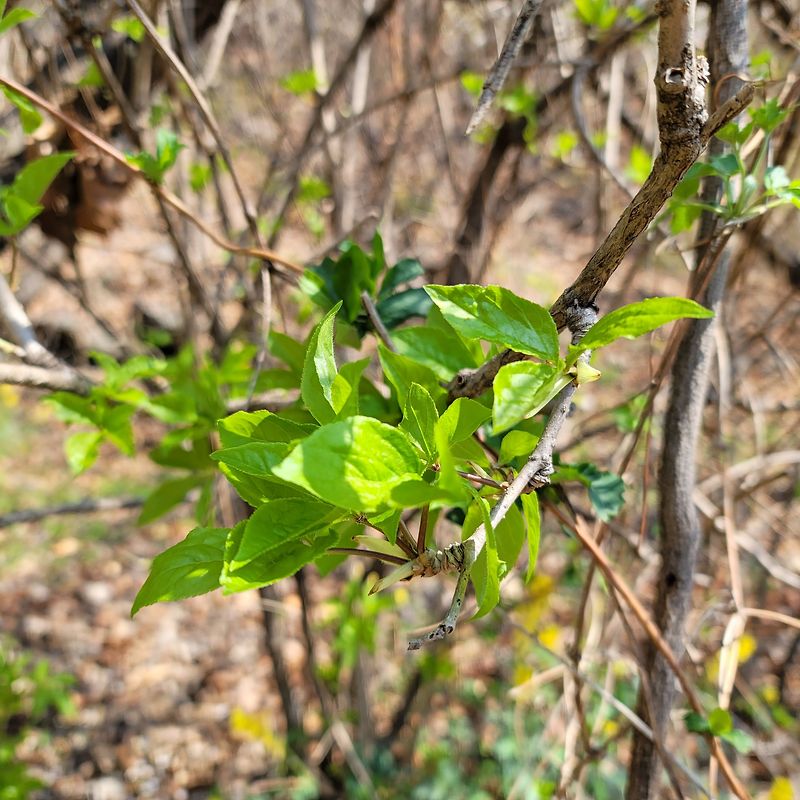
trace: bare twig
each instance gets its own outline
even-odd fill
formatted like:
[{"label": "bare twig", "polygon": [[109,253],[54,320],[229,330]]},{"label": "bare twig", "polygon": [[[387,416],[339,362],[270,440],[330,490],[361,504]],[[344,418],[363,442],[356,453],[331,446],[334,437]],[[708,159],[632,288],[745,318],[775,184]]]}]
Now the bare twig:
[{"label": "bare twig", "polygon": [[86,499],[76,502],[61,505],[15,511],[0,516],[0,528],[8,527],[15,524],[33,522],[52,516],[57,516],[100,512],[139,508],[144,504],[144,498],[131,497],[133,498],[112,498]]},{"label": "bare twig", "polygon": [[362,291],[361,296],[362,304],[374,330],[386,348],[392,352],[396,352],[396,348],[388,331],[380,317],[378,312],[372,299],[367,291]]},{"label": "bare twig", "polygon": [[476,130],[485,118],[497,94],[502,90],[511,68],[530,32],[537,13],[542,4],[542,0],[524,0],[523,5],[498,57],[485,80],[477,106],[464,133],[468,136]]},{"label": "bare twig", "polygon": [[67,391],[82,395],[88,395],[93,383],[76,371],[60,367],[49,368],[24,364],[0,363],[0,384],[8,384],[52,391]]},{"label": "bare twig", "polygon": [[[161,186],[155,186],[155,191],[166,203],[191,222],[222,249],[234,254],[243,255],[274,262],[299,273],[305,272],[303,267],[268,248],[240,246],[229,241],[218,233],[208,224],[197,216],[173,193]],[[10,78],[0,76],[0,84],[7,86],[47,112],[128,170],[139,177],[147,179],[142,170],[129,162],[121,152],[80,123],[64,113],[54,105],[23,85]]]}]

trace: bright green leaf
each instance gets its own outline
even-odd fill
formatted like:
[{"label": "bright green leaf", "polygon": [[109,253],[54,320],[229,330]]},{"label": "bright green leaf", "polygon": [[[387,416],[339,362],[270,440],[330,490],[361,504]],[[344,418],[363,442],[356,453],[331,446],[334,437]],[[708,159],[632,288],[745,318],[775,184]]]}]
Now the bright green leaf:
[{"label": "bright green leaf", "polygon": [[301,383],[301,394],[305,405],[318,421],[323,424],[335,420],[338,409],[334,406],[344,402],[342,382],[335,386],[335,381],[338,374],[334,356],[334,337],[335,317],[342,304],[341,301],[330,310],[316,327],[310,336],[306,352]]},{"label": "bright green leaf", "polygon": [[97,431],[72,434],[65,442],[65,454],[70,468],[74,474],[78,474],[89,468],[97,459],[99,452],[99,447],[103,439],[103,434]]},{"label": "bright green leaf", "polygon": [[541,306],[519,297],[507,290],[496,286],[457,285],[453,286],[428,286],[424,288],[445,318],[460,334],[468,338],[480,338],[525,354],[537,356],[545,360],[555,361],[558,357],[559,347],[556,327],[548,311]]},{"label": "bright green leaf", "polygon": [[528,584],[534,578],[538,557],[541,532],[541,520],[538,496],[535,492],[520,495],[527,528],[528,552],[528,566],[525,579]]},{"label": "bright green leaf", "polygon": [[399,425],[400,429],[406,432],[412,439],[418,443],[429,462],[435,460],[437,453],[435,439],[435,426],[439,418],[434,402],[427,390],[417,383],[413,383],[410,388],[403,409],[403,419]]},{"label": "bright green leaf", "polygon": [[[131,612],[134,616],[142,607],[160,602],[182,599],[207,593],[219,587],[225,542],[229,531],[224,528],[196,528],[182,541],[160,554],[153,560],[149,576],[135,598]],[[237,527],[244,527],[244,522]]]},{"label": "bright green leaf", "polygon": [[398,404],[402,404],[410,391],[412,384],[416,383],[426,389],[435,402],[445,396],[445,391],[440,385],[436,374],[428,367],[408,357],[390,351],[379,343],[378,350],[379,357],[386,379],[394,389],[398,400]]},{"label": "bright green leaf", "polygon": [[6,97],[18,110],[20,115],[20,119],[24,133],[31,134],[36,131],[43,121],[42,116],[33,104],[26,98],[22,95],[6,86],[0,86],[0,91],[2,91]]},{"label": "bright green leaf", "polygon": [[539,441],[539,437],[526,431],[518,430],[511,430],[502,440],[499,453],[499,464],[510,464],[515,458],[522,457],[527,457],[532,453]]},{"label": "bright green leaf", "polygon": [[298,539],[327,529],[342,513],[329,505],[306,498],[285,498],[270,501],[256,509],[246,523],[238,549],[233,557],[228,559],[230,571],[235,571],[268,552],[273,560],[278,560],[289,547]]},{"label": "bright green leaf", "polygon": [[339,536],[334,532],[316,537],[307,544],[299,539],[277,553],[270,551],[249,562],[244,566],[236,570],[230,568],[230,554],[237,551],[241,540],[242,532],[233,530],[226,546],[226,559],[220,578],[220,582],[226,595],[271,584],[296,573],[299,569],[315,560],[337,543]]},{"label": "bright green leaf", "polygon": [[0,19],[0,37],[15,27],[26,21],[37,17],[36,13],[28,9],[22,8],[14,8]]},{"label": "bright green leaf", "polygon": [[512,427],[522,420],[538,411],[565,385],[571,380],[558,366],[527,361],[519,361],[503,366],[498,372],[494,381],[494,400],[492,412],[493,422],[493,432],[497,434]]},{"label": "bright green leaf", "polygon": [[442,431],[448,444],[454,445],[470,437],[491,415],[491,411],[487,407],[475,400],[462,397],[455,400],[445,411],[437,424],[437,428]]},{"label": "bright green leaf", "polygon": [[704,319],[714,317],[713,312],[693,301],[685,298],[670,297],[648,299],[619,308],[602,317],[589,331],[578,346],[571,349],[570,361],[574,361],[573,355],[588,349],[596,350],[607,345],[620,338],[634,338],[649,332],[669,322],[682,318]]},{"label": "bright green leaf", "polygon": [[315,73],[313,69],[308,69],[291,72],[280,80],[280,86],[287,91],[298,96],[316,91],[318,84]]},{"label": "bright green leaf", "polygon": [[300,443],[274,470],[275,474],[284,480],[302,487],[335,506],[361,512],[376,511],[390,501],[393,487],[420,474],[422,466],[410,442],[400,430],[367,417],[355,416],[343,421],[325,425]]}]

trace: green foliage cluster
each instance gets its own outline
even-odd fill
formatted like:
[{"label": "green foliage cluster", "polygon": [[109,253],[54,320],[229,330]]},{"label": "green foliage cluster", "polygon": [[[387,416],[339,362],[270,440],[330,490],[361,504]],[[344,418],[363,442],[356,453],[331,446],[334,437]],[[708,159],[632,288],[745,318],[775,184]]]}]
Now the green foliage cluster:
[{"label": "green foliage cluster", "polygon": [[[694,303],[680,298],[651,299],[614,311],[595,326],[582,343],[561,355],[556,328],[547,310],[500,287],[448,286],[406,287],[422,270],[417,261],[405,260],[387,268],[378,236],[369,254],[353,243],[344,244],[339,254],[307,272],[302,287],[326,312],[303,343],[273,332],[269,351],[282,366],[262,375],[267,385],[299,389],[298,401],[281,412],[255,411],[223,416],[221,394],[202,416],[202,425],[171,432],[171,441],[182,453],[195,452],[218,416],[219,450],[201,449],[204,476],[210,459],[254,511],[250,517],[231,528],[201,526],[157,558],[132,610],[155,602],[191,596],[221,587],[228,594],[273,583],[318,560],[326,570],[337,561],[330,548],[352,547],[355,537],[366,553],[379,552],[398,561],[409,558],[397,541],[401,513],[424,507],[430,511],[429,535],[442,513],[462,521],[462,536],[467,539],[481,523],[487,524],[488,541],[472,573],[482,615],[498,603],[500,582],[516,562],[528,535],[528,578],[533,576],[539,533],[538,496],[526,493],[495,531],[489,523],[489,507],[538,441],[542,422],[531,418],[568,383],[596,379],[596,370],[578,368],[582,352],[599,349],[623,337],[638,336],[679,317],[707,317],[711,313]],[[492,391],[479,398],[449,399],[445,386],[459,370],[478,367],[485,359],[507,347],[526,355],[529,359],[503,367]],[[622,481],[589,465],[560,465],[554,480],[583,482],[603,519],[617,514],[622,503]],[[368,357],[338,364],[335,341],[359,347],[370,331],[361,293],[366,293],[393,332],[393,348],[377,343],[377,365]],[[80,402],[90,407],[102,393],[115,411],[121,404],[153,413],[152,400],[125,387],[122,375],[109,396],[108,384]],[[151,519],[192,486],[189,478],[156,491],[147,504],[144,519]],[[376,383],[377,366],[392,394],[386,398]],[[397,326],[424,316],[424,324]],[[476,489],[469,477],[476,474],[482,479]],[[175,410],[175,384],[168,406]],[[481,430],[484,447],[474,435]],[[107,376],[115,369],[106,361]]]},{"label": "green foliage cluster", "polygon": [[[725,226],[735,226],[761,215],[775,207],[791,204],[800,209],[800,180],[791,180],[784,166],[769,164],[771,135],[789,113],[789,109],[782,108],[776,98],[750,111],[750,121],[746,123],[730,122],[717,133],[718,138],[730,145],[731,152],[711,157],[707,163],[698,162],[691,167],[674,191],[665,213],[671,217],[672,233],[679,233],[690,228],[705,210],[719,217]],[[723,190],[721,203],[710,204],[698,198],[701,182],[705,178],[720,180]],[[756,138],[761,141],[751,166],[745,162],[745,145]]]},{"label": "green foliage cluster", "polygon": [[69,693],[73,680],[71,675],[52,673],[50,665],[46,660],[39,660],[33,663],[28,655],[22,652],[6,638],[0,641],[0,800],[23,800],[42,784],[29,774],[26,766],[16,758],[16,748],[36,726],[41,723],[53,712],[67,716],[73,709]]}]

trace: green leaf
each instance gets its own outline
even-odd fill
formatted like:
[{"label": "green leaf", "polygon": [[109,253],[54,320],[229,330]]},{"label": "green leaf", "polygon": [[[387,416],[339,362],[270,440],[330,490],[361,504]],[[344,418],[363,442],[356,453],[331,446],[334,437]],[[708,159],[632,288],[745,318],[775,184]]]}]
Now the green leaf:
[{"label": "green leaf", "polygon": [[432,398],[426,389],[415,382],[410,387],[403,410],[403,419],[398,427],[418,443],[429,463],[435,460],[437,453],[435,438],[435,426],[438,421],[439,416]]},{"label": "green leaf", "polygon": [[315,73],[313,69],[306,69],[292,72],[283,77],[280,81],[280,86],[287,91],[298,96],[316,91],[318,85]]},{"label": "green leaf", "polygon": [[414,360],[433,370],[439,380],[449,381],[461,369],[478,367],[480,363],[449,324],[446,328],[434,328],[427,326],[416,326],[403,328],[393,332],[393,340],[398,353]]},{"label": "green leaf", "polygon": [[750,114],[753,123],[767,134],[771,134],[788,115],[791,109],[782,107],[778,98],[771,98],[758,108],[751,109]]},{"label": "green leaf", "polygon": [[32,205],[20,197],[8,191],[0,200],[1,209],[9,221],[10,225],[3,224],[1,233],[5,236],[12,236],[22,231],[44,208],[39,205]]},{"label": "green leaf", "polygon": [[0,37],[15,27],[26,21],[37,17],[37,14],[28,9],[22,8],[14,8],[5,15],[0,21]]},{"label": "green leaf", "polygon": [[97,431],[73,434],[65,441],[65,454],[70,468],[74,474],[78,474],[89,468],[97,459],[99,452],[99,447],[103,439],[103,434]]},{"label": "green leaf", "polygon": [[291,448],[289,444],[284,442],[263,442],[255,441],[246,444],[224,448],[211,454],[211,458],[215,461],[221,462],[246,474],[258,477],[270,477],[274,474],[273,470],[285,457]]},{"label": "green leaf", "polygon": [[428,367],[398,353],[391,352],[380,343],[378,349],[379,358],[386,378],[394,389],[398,400],[398,404],[402,404],[410,391],[411,386],[415,383],[426,389],[435,402],[444,397],[445,391],[440,385],[436,374]]},{"label": "green leaf", "polygon": [[334,420],[339,409],[346,399],[343,395],[345,382],[335,383],[338,373],[334,356],[334,337],[335,317],[342,304],[340,300],[314,329],[310,337],[306,351],[301,384],[301,393],[303,401],[308,409],[319,422],[323,424]]},{"label": "green leaf", "polygon": [[535,492],[520,495],[527,527],[528,553],[528,566],[525,579],[527,584],[534,578],[540,544],[541,528],[541,520],[538,496]]},{"label": "green leaf", "polygon": [[462,86],[468,93],[477,99],[480,95],[484,84],[484,77],[476,72],[469,71],[465,71],[460,74],[459,79]]},{"label": "green leaf", "polygon": [[406,258],[399,261],[392,267],[387,272],[378,295],[378,300],[383,300],[391,296],[400,285],[407,283],[416,278],[424,275],[424,269],[417,259],[410,258]]},{"label": "green leaf", "polygon": [[720,736],[733,730],[733,723],[731,715],[727,710],[717,707],[710,712],[708,719],[709,730],[716,736]]},{"label": "green leaf", "polygon": [[238,549],[233,557],[228,559],[230,571],[235,571],[268,552],[273,560],[278,560],[287,549],[291,548],[296,540],[320,531],[326,531],[329,525],[342,516],[342,512],[334,509],[329,505],[305,498],[285,498],[270,501],[258,508],[247,521]]},{"label": "green leaf", "polygon": [[[224,528],[196,528],[182,541],[160,554],[153,560],[149,576],[135,598],[131,613],[133,617],[142,607],[155,603],[188,598],[209,592],[219,587],[223,561],[224,546],[229,530]],[[244,522],[236,526],[244,528]]]},{"label": "green leaf", "polygon": [[297,202],[302,203],[316,203],[330,196],[331,194],[331,187],[322,179],[313,175],[301,176],[298,183]]},{"label": "green leaf", "polygon": [[745,754],[753,750],[754,744],[752,737],[745,732],[739,729],[734,729],[721,734],[721,738],[735,748],[740,754]]},{"label": "green leaf", "polygon": [[715,171],[718,176],[725,178],[730,178],[737,174],[741,171],[741,164],[735,153],[727,153],[722,155],[714,156],[708,160],[710,165]]},{"label": "green leaf", "polygon": [[294,574],[301,568],[323,555],[329,548],[336,545],[339,537],[335,532],[322,536],[318,536],[307,544],[301,541],[297,541],[281,550],[280,555],[270,552],[265,553],[237,570],[230,569],[229,554],[237,552],[242,534],[234,528],[226,546],[226,559],[220,578],[220,582],[226,595],[271,584]]},{"label": "green leaf", "polygon": [[544,308],[517,296],[505,289],[495,286],[458,285],[454,286],[427,286],[426,290],[445,318],[460,334],[468,338],[481,338],[518,352],[536,356],[549,361],[557,361],[559,350],[557,330],[549,312]]},{"label": "green leaf", "polygon": [[592,478],[589,484],[589,498],[598,516],[602,521],[607,522],[614,518],[621,510],[624,504],[624,495],[625,485],[621,477],[610,472],[600,472],[597,476]]},{"label": "green leaf", "polygon": [[287,365],[292,372],[299,378],[302,374],[306,350],[307,348],[300,342],[294,338],[275,330],[271,330],[269,336],[269,350],[272,355]]},{"label": "green leaf", "polygon": [[138,19],[130,14],[116,19],[112,21],[111,26],[112,30],[116,32],[124,35],[139,44],[143,39],[145,34],[145,29],[143,23]]},{"label": "green leaf", "polygon": [[709,733],[710,731],[709,723],[706,719],[696,712],[692,711],[687,713],[684,717],[684,720],[686,727],[690,732],[702,734]]},{"label": "green leaf", "polygon": [[138,525],[145,525],[160,517],[182,502],[190,491],[204,481],[203,476],[194,476],[166,480],[148,495],[140,513],[138,520]]},{"label": "green leaf", "polygon": [[485,498],[478,496],[476,501],[486,532],[486,542],[472,569],[471,576],[475,588],[478,607],[472,619],[479,619],[491,612],[498,605],[500,598],[500,574],[506,567],[499,557],[495,532],[491,522],[489,505]]},{"label": "green leaf", "polygon": [[463,482],[459,482],[459,491],[454,491],[441,483],[431,484],[421,478],[404,481],[392,489],[391,497],[393,504],[401,508],[412,508],[430,505],[434,508],[445,506],[459,505],[464,501],[465,497]]},{"label": "green leaf", "polygon": [[510,464],[515,458],[522,457],[527,458],[533,451],[538,443],[539,439],[537,435],[521,430],[511,430],[502,440],[499,453],[499,464]]},{"label": "green leaf", "polygon": [[596,350],[607,345],[620,338],[634,338],[649,332],[666,323],[682,318],[704,319],[713,317],[714,313],[690,299],[675,297],[664,297],[649,299],[621,307],[604,316],[592,327],[578,346],[570,349],[570,362],[574,362],[576,354],[588,349]]},{"label": "green leaf", "polygon": [[105,82],[100,70],[95,62],[90,62],[83,75],[77,82],[77,86],[82,88],[86,87],[91,88],[95,88],[103,86]]},{"label": "green leaf", "polygon": [[304,440],[273,470],[282,479],[306,489],[335,506],[361,512],[376,511],[390,501],[393,487],[420,474],[422,466],[410,442],[400,430],[367,417],[357,416],[323,426]]},{"label": "green leaf", "polygon": [[492,412],[493,422],[493,433],[497,434],[512,427],[525,418],[537,412],[565,385],[571,380],[559,366],[527,361],[520,361],[503,366],[498,372],[494,381],[494,400]]},{"label": "green leaf", "polygon": [[6,97],[18,110],[20,115],[20,119],[24,133],[31,134],[36,131],[43,121],[42,116],[36,108],[27,98],[15,91],[5,86],[0,86],[0,91],[2,91]]},{"label": "green leaf", "polygon": [[411,288],[392,295],[379,301],[376,305],[376,311],[386,327],[391,330],[402,323],[414,317],[424,318],[428,313],[432,304],[425,290],[421,288]]},{"label": "green leaf", "polygon": [[436,428],[442,431],[449,445],[454,445],[470,437],[491,415],[491,410],[476,400],[462,397],[455,400],[442,415]]}]

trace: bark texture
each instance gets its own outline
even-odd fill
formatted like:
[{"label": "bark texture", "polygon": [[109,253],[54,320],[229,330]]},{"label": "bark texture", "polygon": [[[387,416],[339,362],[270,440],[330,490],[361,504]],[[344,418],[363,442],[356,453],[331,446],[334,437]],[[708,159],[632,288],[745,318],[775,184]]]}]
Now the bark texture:
[{"label": "bark texture", "polygon": [[[699,518],[692,497],[696,479],[696,454],[714,352],[713,326],[719,322],[715,320],[692,320],[680,345],[672,372],[669,406],[665,420],[664,441],[660,474],[661,563],[655,612],[657,622],[667,642],[676,654],[682,653],[685,621],[690,606],[695,565],[700,538]],[[748,58],[746,19],[746,0],[718,0],[712,3],[708,47],[713,85],[720,84],[718,94],[721,104],[742,87],[739,79],[725,77],[746,69]],[[652,646],[647,654],[645,667],[651,690],[649,699],[640,691],[637,711],[651,726],[656,740],[663,741],[675,694],[675,677],[663,657]],[[653,796],[658,782],[658,756],[653,742],[637,734],[634,741],[626,799],[647,800]],[[700,254],[699,262],[717,266],[701,301],[720,314],[728,272],[728,258],[726,252],[719,256],[712,250],[722,242],[715,235],[717,217],[703,217],[698,241],[710,241],[707,251]],[[706,202],[716,202],[721,186],[706,186]],[[715,140],[710,147],[712,153],[721,151],[722,143]]]}]

